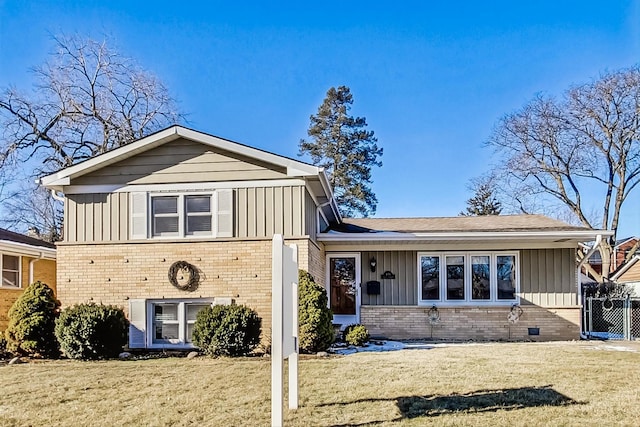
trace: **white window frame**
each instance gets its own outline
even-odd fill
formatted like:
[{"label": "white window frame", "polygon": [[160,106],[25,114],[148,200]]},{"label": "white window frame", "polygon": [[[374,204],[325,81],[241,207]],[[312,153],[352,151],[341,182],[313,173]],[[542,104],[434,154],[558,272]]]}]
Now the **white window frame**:
[{"label": "white window frame", "polygon": [[[7,289],[22,289],[22,256],[16,254],[4,252],[0,252],[0,288]],[[17,282],[16,286],[12,286],[4,285],[4,275],[5,269],[3,263],[3,259],[5,255],[14,257],[18,258]],[[12,272],[16,272],[16,270],[6,270]]]},{"label": "white window frame", "polygon": [[[515,251],[475,251],[471,252],[418,252],[417,257],[417,297],[418,305],[423,306],[431,306],[435,304],[446,306],[488,306],[503,305],[508,306],[520,303],[520,273],[519,252]],[[472,286],[471,282],[472,274],[472,266],[471,264],[473,256],[489,256],[490,260],[490,299],[472,299]],[[465,269],[464,278],[464,292],[465,298],[462,300],[451,300],[447,299],[446,256],[463,256]],[[498,299],[497,266],[497,256],[510,256],[514,257],[515,279],[515,299]],[[439,272],[440,276],[439,289],[439,299],[422,299],[422,270],[421,257],[435,257],[439,258]]]},{"label": "white window frame", "polygon": [[[214,195],[210,193],[204,194],[186,194],[183,196],[184,220],[185,236],[212,236],[214,232],[215,228],[214,217]],[[188,212],[187,207],[187,199],[191,197],[208,197],[209,201],[209,212]],[[189,218],[194,217],[207,217],[207,216],[211,218],[210,225],[211,228],[209,232],[205,231],[194,231],[190,232],[188,229],[188,222]]]},{"label": "white window frame", "polygon": [[[171,238],[180,236],[183,234],[181,228],[181,195],[163,194],[161,195],[150,195],[149,200],[149,205],[148,210],[149,214],[151,235],[154,238]],[[178,231],[174,233],[165,233],[162,235],[155,233],[155,218],[173,218],[177,216],[178,226]],[[176,200],[176,213],[168,213],[156,214],[154,211],[154,199],[158,199],[161,198],[171,198]]]},{"label": "white window frame", "polygon": [[[217,237],[217,199],[218,191],[205,192],[199,191],[197,192],[149,192],[147,201],[148,205],[147,211],[149,216],[147,220],[149,239],[159,240],[166,239],[173,239],[178,238],[183,239],[213,238]],[[178,217],[178,233],[167,235],[155,235],[153,222],[155,217],[153,210],[153,198],[158,197],[177,197]],[[211,230],[209,233],[200,231],[196,233],[187,233],[187,228],[186,223],[188,215],[186,209],[186,196],[210,196],[210,202]]]},{"label": "white window frame", "polygon": [[[188,304],[213,305],[213,299],[204,298],[206,299],[152,299],[146,301],[146,312],[147,348],[155,349],[170,348],[196,348],[193,344],[187,341],[187,328],[188,324],[192,324],[196,321],[190,321],[186,319],[187,312],[186,307]],[[178,304],[177,322],[178,326],[178,339],[155,342],[154,313],[154,306],[158,304]]]}]

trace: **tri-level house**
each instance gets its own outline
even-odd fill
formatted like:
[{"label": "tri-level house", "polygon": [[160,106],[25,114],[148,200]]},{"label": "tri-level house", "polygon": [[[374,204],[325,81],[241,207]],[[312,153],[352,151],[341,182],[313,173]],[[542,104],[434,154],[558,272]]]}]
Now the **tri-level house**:
[{"label": "tri-level house", "polygon": [[256,309],[263,319],[263,331],[270,329],[271,240],[274,233],[283,234],[287,243],[297,243],[300,268],[309,271],[327,290],[336,325],[363,323],[373,335],[394,338],[473,339],[573,339],[579,337],[580,310],[576,258],[577,243],[592,240],[604,232],[573,226],[538,215],[438,218],[342,219],[322,168],[176,125],[144,138],[43,178],[41,183],[65,198],[64,240],[58,243],[58,296],[64,306],[87,301],[123,306],[131,322],[130,347],[157,348],[183,348],[191,346],[191,332],[198,310],[213,303],[233,301]]}]

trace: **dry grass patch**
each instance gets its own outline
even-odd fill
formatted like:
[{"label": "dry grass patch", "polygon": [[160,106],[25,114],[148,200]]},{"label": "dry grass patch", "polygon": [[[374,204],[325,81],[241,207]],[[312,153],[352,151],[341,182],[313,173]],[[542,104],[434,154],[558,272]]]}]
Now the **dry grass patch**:
[{"label": "dry grass patch", "polygon": [[[458,345],[427,350],[409,350],[385,353],[362,353],[344,357],[302,358],[300,366],[300,410],[286,412],[285,425],[297,426],[398,425],[528,425],[640,425],[640,378],[638,345],[626,343],[620,345],[635,346],[636,352],[614,351],[600,343],[537,343]],[[270,426],[270,364],[268,359],[198,359],[171,358],[139,361],[78,362],[70,361],[50,361],[0,367],[0,426],[90,426],[123,425],[182,426],[187,425]]]}]

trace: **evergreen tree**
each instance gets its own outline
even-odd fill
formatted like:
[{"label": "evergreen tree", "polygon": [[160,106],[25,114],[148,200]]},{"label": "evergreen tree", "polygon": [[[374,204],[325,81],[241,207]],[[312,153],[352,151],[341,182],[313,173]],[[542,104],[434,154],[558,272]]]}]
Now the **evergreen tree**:
[{"label": "evergreen tree", "polygon": [[474,196],[470,198],[466,202],[467,204],[466,211],[460,212],[460,216],[472,216],[495,215],[499,215],[502,210],[501,202],[497,200],[490,180],[485,181],[478,181],[474,182],[471,188],[474,192]]},{"label": "evergreen tree", "polygon": [[378,147],[374,132],[365,130],[367,124],[365,118],[349,115],[353,99],[349,88],[341,85],[337,89],[333,87],[329,89],[325,98],[316,115],[310,117],[311,122],[308,131],[309,140],[302,139],[299,145],[300,155],[309,154],[314,165],[323,167],[327,173],[342,215],[349,217],[359,215],[366,217],[376,212],[377,199],[370,187],[371,182],[371,167],[383,165],[379,159],[383,153],[383,149]]}]

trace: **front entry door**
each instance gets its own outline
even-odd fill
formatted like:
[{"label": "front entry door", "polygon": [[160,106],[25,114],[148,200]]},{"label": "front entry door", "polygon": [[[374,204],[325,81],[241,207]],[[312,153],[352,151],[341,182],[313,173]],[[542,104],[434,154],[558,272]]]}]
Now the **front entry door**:
[{"label": "front entry door", "polygon": [[332,254],[328,256],[328,276],[329,304],[334,316],[333,323],[345,326],[359,323],[360,319],[360,304],[361,300],[360,285],[360,254]]}]

